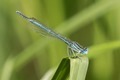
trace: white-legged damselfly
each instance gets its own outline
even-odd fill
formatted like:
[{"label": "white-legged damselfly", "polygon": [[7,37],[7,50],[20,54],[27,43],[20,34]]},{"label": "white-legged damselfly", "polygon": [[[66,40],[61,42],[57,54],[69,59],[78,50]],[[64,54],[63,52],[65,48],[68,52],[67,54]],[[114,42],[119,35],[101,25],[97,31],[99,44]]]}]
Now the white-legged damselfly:
[{"label": "white-legged damselfly", "polygon": [[20,11],[16,11],[17,15],[18,14],[33,24],[37,26],[36,27],[40,30],[42,30],[46,33],[62,41],[68,45],[69,51],[69,57],[78,57],[78,55],[83,55],[88,53],[88,48],[86,48],[82,46],[76,42],[75,41],[71,41],[71,40],[63,36],[58,33],[57,33],[44,25],[38,21],[34,18],[30,18],[26,16],[22,13]]}]

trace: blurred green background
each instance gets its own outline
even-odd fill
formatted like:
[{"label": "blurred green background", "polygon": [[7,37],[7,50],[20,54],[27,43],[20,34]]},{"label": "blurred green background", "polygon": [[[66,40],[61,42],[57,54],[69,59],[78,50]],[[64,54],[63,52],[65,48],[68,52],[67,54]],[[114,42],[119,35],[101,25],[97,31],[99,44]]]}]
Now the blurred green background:
[{"label": "blurred green background", "polygon": [[0,0],[0,80],[40,80],[41,77],[50,69],[55,67],[60,63],[61,59],[67,56],[67,49],[65,44],[58,40],[54,39],[50,37],[44,37],[37,33],[33,30],[27,27],[33,26],[25,20],[18,15],[16,14],[16,10],[18,10],[29,16],[37,18],[40,21],[46,25],[49,26],[56,31],[68,37],[72,40],[76,41],[82,45],[88,47],[89,47],[89,51],[88,56],[90,61],[88,71],[86,78],[86,80],[120,80],[120,39],[120,0]]}]

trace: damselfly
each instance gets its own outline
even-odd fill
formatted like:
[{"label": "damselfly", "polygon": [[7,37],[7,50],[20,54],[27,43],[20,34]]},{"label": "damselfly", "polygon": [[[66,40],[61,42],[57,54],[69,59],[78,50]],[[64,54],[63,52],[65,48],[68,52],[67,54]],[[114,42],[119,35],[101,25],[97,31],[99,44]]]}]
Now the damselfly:
[{"label": "damselfly", "polygon": [[69,53],[69,57],[79,57],[79,55],[83,55],[88,53],[88,48],[84,47],[81,46],[81,45],[74,41],[72,41],[69,39],[57,33],[44,25],[34,18],[30,18],[26,16],[22,13],[20,11],[16,11],[16,13],[17,13],[24,18],[33,24],[37,26],[36,27],[40,30],[42,30],[46,33],[62,41],[68,45]]}]

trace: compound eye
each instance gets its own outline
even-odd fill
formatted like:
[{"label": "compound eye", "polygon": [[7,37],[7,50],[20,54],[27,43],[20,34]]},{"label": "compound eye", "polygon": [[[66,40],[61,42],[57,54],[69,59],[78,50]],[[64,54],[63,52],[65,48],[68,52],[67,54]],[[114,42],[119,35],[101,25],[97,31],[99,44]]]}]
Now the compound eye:
[{"label": "compound eye", "polygon": [[84,48],[81,52],[83,54],[87,54],[88,52],[88,48]]}]

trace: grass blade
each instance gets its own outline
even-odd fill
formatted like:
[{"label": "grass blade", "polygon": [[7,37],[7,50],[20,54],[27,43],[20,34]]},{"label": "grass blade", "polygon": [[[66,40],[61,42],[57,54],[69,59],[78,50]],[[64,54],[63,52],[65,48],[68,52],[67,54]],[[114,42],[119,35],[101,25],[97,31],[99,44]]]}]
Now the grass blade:
[{"label": "grass blade", "polygon": [[[98,55],[99,55],[98,51],[99,52],[103,53],[101,52],[116,50],[114,49],[120,48],[120,41],[118,40],[119,41],[115,40],[117,41],[113,41],[105,43],[99,45],[95,45],[89,48],[89,52],[88,56],[91,58],[93,58]],[[92,53],[97,53],[95,54]]]},{"label": "grass blade", "polygon": [[55,71],[55,75],[53,76],[52,80],[66,80],[68,77],[70,70],[70,59],[66,58],[63,58],[56,72]]},{"label": "grass blade", "polygon": [[88,62],[88,58],[85,56],[81,56],[83,57],[72,59],[70,59],[70,80],[85,80],[86,75],[89,61]]}]

